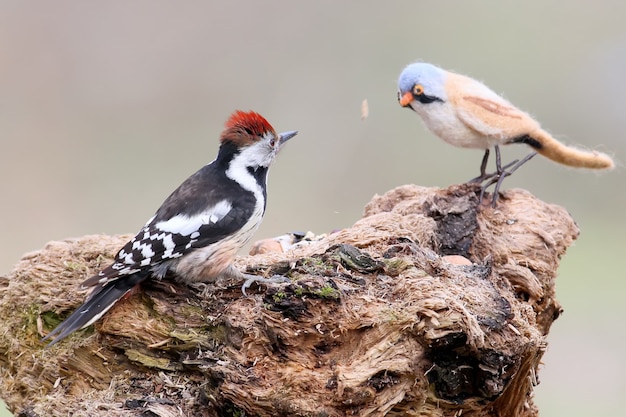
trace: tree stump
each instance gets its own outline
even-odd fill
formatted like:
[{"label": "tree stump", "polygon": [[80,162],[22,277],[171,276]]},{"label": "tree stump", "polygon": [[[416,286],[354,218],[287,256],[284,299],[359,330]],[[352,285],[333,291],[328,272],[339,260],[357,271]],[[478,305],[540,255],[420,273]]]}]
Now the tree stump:
[{"label": "tree stump", "polygon": [[563,208],[541,202],[524,190],[503,191],[496,209],[478,203],[477,188],[470,184],[441,189],[406,185],[375,197],[365,208],[364,217],[349,228],[297,245],[288,251],[238,258],[238,266],[249,273],[290,277],[290,284],[250,289],[248,298],[242,295],[239,282],[218,282],[191,288],[166,279],[145,284],[140,291],[115,305],[96,325],[76,333],[47,350],[39,340],[83,301],[86,294],[78,290],[78,284],[111,262],[113,256],[130,236],[88,236],[47,244],[42,250],[25,255],[8,276],[0,278],[2,328],[0,332],[1,396],[16,416],[320,416],[538,416],[532,395],[549,328],[561,312],[554,286],[559,260],[578,234],[578,227]]}]

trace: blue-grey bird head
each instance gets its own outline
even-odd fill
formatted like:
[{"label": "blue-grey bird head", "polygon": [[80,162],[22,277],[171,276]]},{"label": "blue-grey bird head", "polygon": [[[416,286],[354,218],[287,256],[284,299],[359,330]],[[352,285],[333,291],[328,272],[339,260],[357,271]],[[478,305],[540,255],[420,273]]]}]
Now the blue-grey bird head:
[{"label": "blue-grey bird head", "polygon": [[398,100],[403,107],[408,107],[413,108],[412,105],[415,101],[425,104],[436,102],[443,102],[447,100],[447,96],[445,90],[445,80],[446,72],[440,68],[428,63],[417,62],[409,65],[404,69],[400,75],[398,83]]}]

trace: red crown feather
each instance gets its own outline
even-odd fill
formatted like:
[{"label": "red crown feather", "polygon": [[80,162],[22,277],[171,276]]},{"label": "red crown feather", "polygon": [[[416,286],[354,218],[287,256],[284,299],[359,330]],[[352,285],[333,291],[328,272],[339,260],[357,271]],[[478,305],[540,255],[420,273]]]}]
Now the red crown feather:
[{"label": "red crown feather", "polygon": [[229,118],[225,124],[225,130],[222,134],[221,141],[229,140],[234,142],[241,146],[258,138],[268,132],[274,132],[274,129],[264,117],[257,113],[252,111],[246,112],[237,109]]}]

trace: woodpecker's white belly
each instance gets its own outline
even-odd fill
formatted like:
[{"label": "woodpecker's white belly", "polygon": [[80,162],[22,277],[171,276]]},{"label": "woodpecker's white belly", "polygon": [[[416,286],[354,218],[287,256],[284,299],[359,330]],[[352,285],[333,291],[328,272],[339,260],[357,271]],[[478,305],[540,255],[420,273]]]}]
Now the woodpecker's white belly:
[{"label": "woodpecker's white belly", "polygon": [[263,217],[263,207],[256,207],[249,221],[238,231],[234,234],[220,241],[202,248],[199,248],[169,264],[169,269],[176,274],[178,280],[186,283],[197,282],[208,282],[213,281],[223,273],[232,263],[237,253],[252,237],[260,225]]}]

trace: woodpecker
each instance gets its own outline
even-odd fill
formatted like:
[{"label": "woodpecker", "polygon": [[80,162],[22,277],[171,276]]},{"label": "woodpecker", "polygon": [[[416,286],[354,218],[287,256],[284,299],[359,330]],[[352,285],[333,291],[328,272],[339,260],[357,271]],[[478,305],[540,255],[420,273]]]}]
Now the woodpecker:
[{"label": "woodpecker", "polygon": [[[409,65],[401,72],[398,84],[398,100],[401,106],[409,108],[419,115],[429,130],[449,144],[459,147],[485,149],[480,169],[480,176],[472,180],[477,182],[488,181],[485,187],[496,183],[493,204],[495,206],[498,190],[502,180],[534,156],[534,151],[519,161],[514,161],[507,166],[501,167],[499,145],[523,143],[528,145],[540,154],[558,163],[573,167],[579,167],[597,169],[609,169],[614,167],[613,161],[608,155],[595,151],[585,151],[566,146],[552,137],[531,116],[517,108],[483,84],[469,77],[447,71],[428,63],[417,62]],[[485,173],[490,148],[495,148],[496,156],[496,174]]]},{"label": "woodpecker", "polygon": [[209,282],[221,276],[243,280],[242,293],[255,281],[268,282],[289,281],[283,277],[265,278],[242,273],[233,266],[232,262],[238,250],[247,243],[261,223],[266,207],[268,169],[283,145],[298,133],[293,131],[278,134],[265,118],[254,112],[235,111],[225,123],[225,130],[221,133],[219,150],[216,159],[185,180],[165,201],[139,232],[118,251],[113,263],[81,284],[82,288],[94,288],[85,302],[64,321],[46,336],[42,340],[54,339],[48,346],[55,344],[76,330],[89,326],[105,314],[111,307],[134,287],[147,279],[160,279],[171,272],[182,283]]}]

